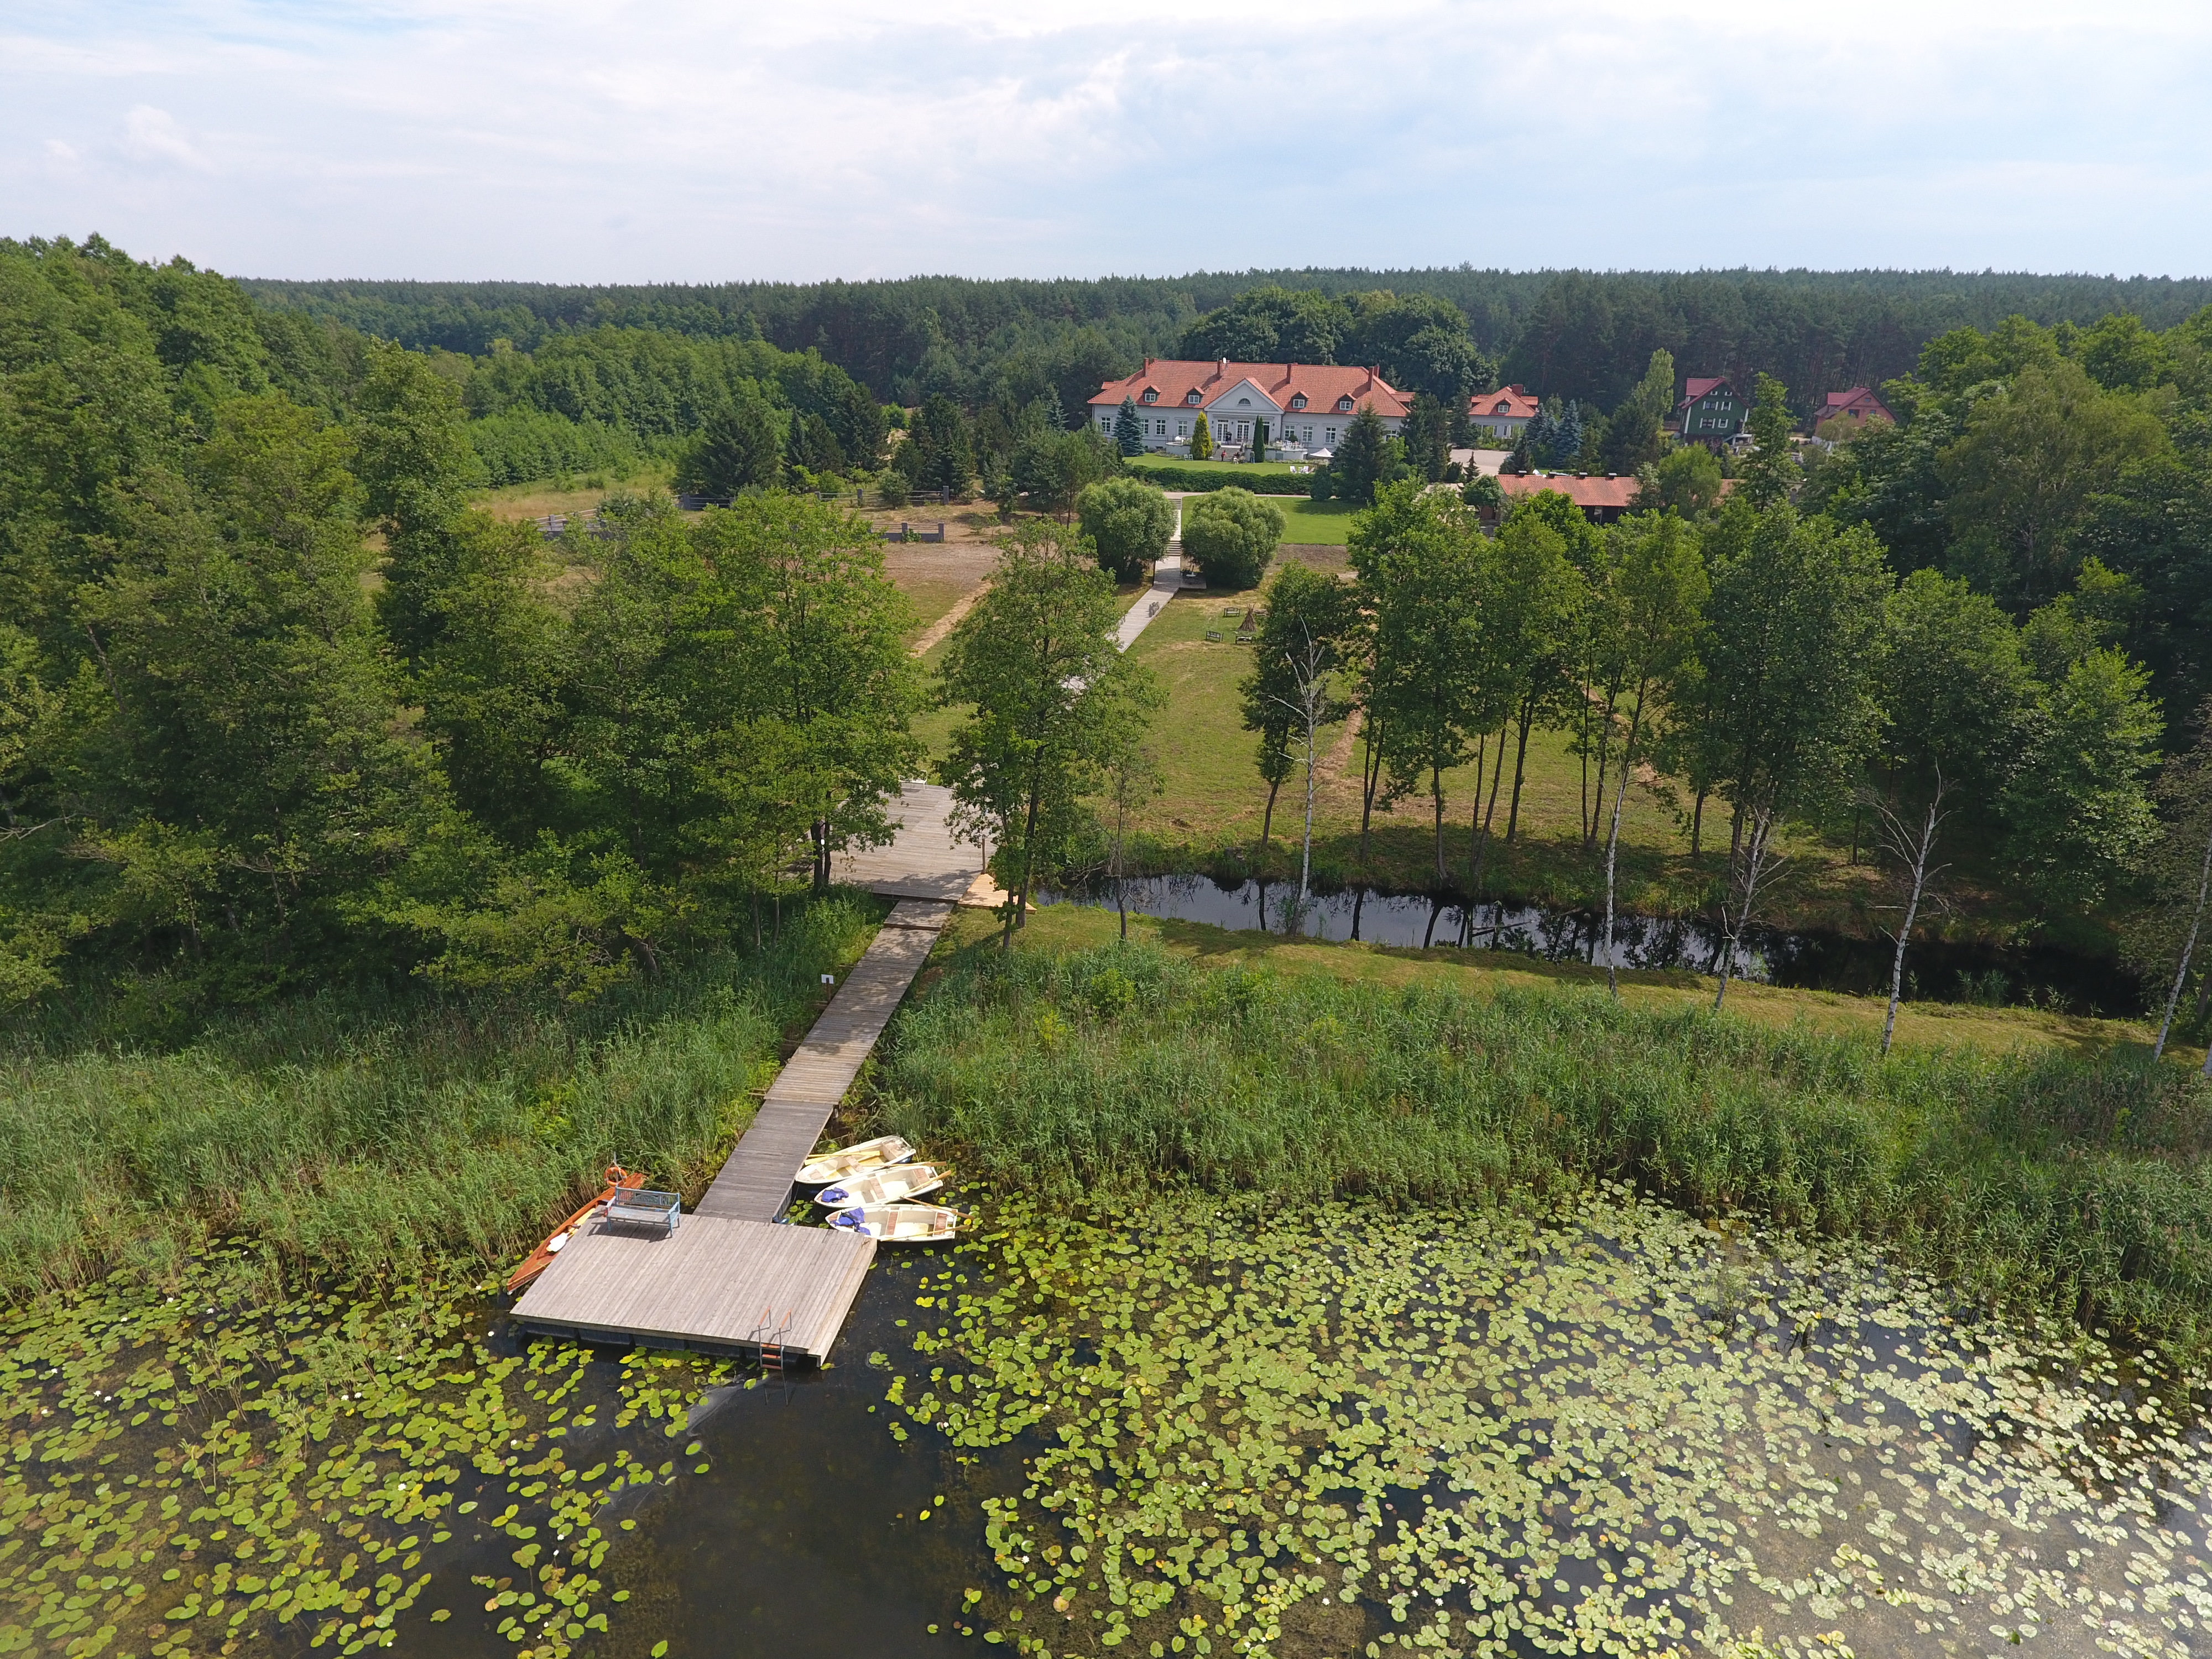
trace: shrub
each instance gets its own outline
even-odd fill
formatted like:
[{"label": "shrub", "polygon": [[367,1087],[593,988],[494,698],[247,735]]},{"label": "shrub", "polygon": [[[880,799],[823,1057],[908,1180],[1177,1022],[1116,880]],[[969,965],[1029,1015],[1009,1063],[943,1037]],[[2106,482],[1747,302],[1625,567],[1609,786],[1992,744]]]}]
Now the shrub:
[{"label": "shrub", "polygon": [[1462,501],[1468,506],[1490,512],[1494,515],[1502,515],[1506,509],[1507,499],[1498,477],[1478,472],[1466,482],[1461,492]]},{"label": "shrub", "polygon": [[1163,490],[1131,477],[1100,480],[1084,488],[1077,497],[1077,512],[1082,530],[1096,544],[1099,563],[1119,581],[1133,581],[1141,578],[1145,567],[1164,555],[1174,526],[1174,510]]},{"label": "shrub", "polygon": [[1257,586],[1282,538],[1285,522],[1281,510],[1248,490],[1231,487],[1194,500],[1186,504],[1182,542],[1185,552],[1210,584],[1232,589]]},{"label": "shrub", "polygon": [[1209,493],[1226,489],[1243,489],[1254,494],[1296,496],[1308,493],[1311,480],[1308,475],[1267,470],[1256,465],[1224,469],[1214,467],[1183,466],[1140,458],[1129,463],[1127,471],[1165,489],[1203,493]]}]

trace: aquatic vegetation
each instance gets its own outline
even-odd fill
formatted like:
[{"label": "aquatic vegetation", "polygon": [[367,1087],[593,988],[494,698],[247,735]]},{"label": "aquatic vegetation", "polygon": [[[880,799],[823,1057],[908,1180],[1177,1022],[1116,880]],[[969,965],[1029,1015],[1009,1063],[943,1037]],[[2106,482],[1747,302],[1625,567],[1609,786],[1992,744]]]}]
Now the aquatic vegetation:
[{"label": "aquatic vegetation", "polygon": [[1397,1214],[1370,1202],[1291,1206],[1255,1197],[1164,1196],[1083,1214],[1014,1199],[922,1285],[908,1364],[886,1389],[887,1407],[963,1449],[1034,1445],[1020,1492],[983,1499],[1000,1582],[964,1589],[953,1626],[1028,1654],[1463,1655],[1712,1653],[1826,1659],[1852,1653],[1987,1653],[2032,1640],[2069,1651],[2180,1656],[2212,1628],[2205,1538],[2212,1461],[2174,1408],[2091,1340],[2063,1348],[1959,1313],[1945,1294],[1870,1251],[1702,1224],[1614,1184],[1540,1220],[1493,1211]]},{"label": "aquatic vegetation", "polygon": [[170,1659],[264,1648],[281,1628],[289,1645],[347,1654],[426,1640],[428,1626],[475,1620],[538,1659],[564,1659],[609,1630],[626,1593],[609,1589],[605,1564],[617,1526],[609,1505],[706,1467],[686,1432],[686,1407],[733,1368],[674,1353],[611,1357],[564,1342],[517,1342],[486,1309],[496,1281],[432,1277],[409,1283],[298,1284],[267,1248],[226,1243],[201,1253],[170,1283],[121,1274],[40,1304],[0,1330],[0,1425],[9,1453],[0,1480],[0,1652],[143,1655]]},{"label": "aquatic vegetation", "polygon": [[773,1073],[778,1036],[817,996],[819,972],[839,969],[864,947],[879,905],[842,896],[793,909],[780,944],[758,954],[714,957],[622,989],[591,1006],[363,992],[284,1001],[206,1023],[177,1049],[123,1041],[66,1007],[42,1011],[0,1047],[0,1297],[13,1301],[128,1263],[160,1274],[209,1237],[251,1235],[313,1271],[416,1273],[424,1263],[507,1261],[593,1190],[606,1163],[619,1158],[678,1187],[709,1177],[750,1107],[749,1092]]},{"label": "aquatic vegetation", "polygon": [[1018,1191],[1138,1194],[1178,1185],[1293,1200],[1374,1194],[1389,1202],[1539,1209],[1604,1178],[1625,1179],[1699,1214],[1741,1213],[1803,1235],[1875,1241],[1975,1297],[2113,1330],[2185,1360],[2212,1352],[2212,1092],[2187,1073],[2131,1053],[2008,1059],[1920,1051],[1880,1059],[1872,1045],[1689,1012],[1641,1012],[1573,988],[1477,995],[1209,966],[1142,945],[1082,951],[975,952],[902,1015],[878,1070],[880,1123]]}]

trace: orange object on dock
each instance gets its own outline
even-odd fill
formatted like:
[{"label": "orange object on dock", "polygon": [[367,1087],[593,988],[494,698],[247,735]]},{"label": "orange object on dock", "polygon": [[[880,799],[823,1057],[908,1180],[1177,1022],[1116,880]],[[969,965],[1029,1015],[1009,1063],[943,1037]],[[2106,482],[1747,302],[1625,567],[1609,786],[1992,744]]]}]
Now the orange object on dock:
[{"label": "orange object on dock", "polygon": [[620,1190],[642,1188],[645,1177],[641,1172],[629,1172],[618,1164],[610,1164],[605,1172],[606,1187],[599,1195],[569,1216],[509,1277],[505,1286],[510,1294],[521,1291],[545,1270],[568,1240],[569,1236]]}]

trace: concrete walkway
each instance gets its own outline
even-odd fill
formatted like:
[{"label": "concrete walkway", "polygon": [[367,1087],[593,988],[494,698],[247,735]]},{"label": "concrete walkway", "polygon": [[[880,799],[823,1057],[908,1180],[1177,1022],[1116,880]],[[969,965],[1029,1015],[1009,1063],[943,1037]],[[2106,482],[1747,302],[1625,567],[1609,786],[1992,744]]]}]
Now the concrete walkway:
[{"label": "concrete walkway", "polygon": [[1156,563],[1152,587],[1124,613],[1116,634],[1117,648],[1126,652],[1175,596],[1184,589],[1186,576],[1180,552],[1170,551]]}]

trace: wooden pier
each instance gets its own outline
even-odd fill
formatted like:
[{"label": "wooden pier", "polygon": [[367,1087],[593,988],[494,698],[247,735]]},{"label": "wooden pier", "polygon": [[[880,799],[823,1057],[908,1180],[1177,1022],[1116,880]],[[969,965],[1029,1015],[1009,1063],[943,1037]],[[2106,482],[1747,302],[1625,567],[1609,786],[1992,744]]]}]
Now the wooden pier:
[{"label": "wooden pier", "polygon": [[756,1117],[696,1208],[701,1216],[770,1222],[782,1212],[791,1196],[796,1171],[813,1152],[833,1111],[853,1083],[952,912],[951,903],[902,899],[766,1093]]},{"label": "wooden pier", "polygon": [[768,1346],[818,1362],[827,1358],[877,1249],[873,1241],[841,1231],[780,1224],[800,1165],[806,1161],[962,897],[982,869],[976,849],[955,841],[945,823],[947,792],[916,783],[894,805],[902,828],[892,847],[840,859],[837,878],[901,900],[768,1091],[754,1119],[697,1206],[666,1238],[636,1236],[594,1223],[579,1230],[517,1304],[511,1316],[525,1328],[583,1339],[714,1351],[758,1352]]}]

